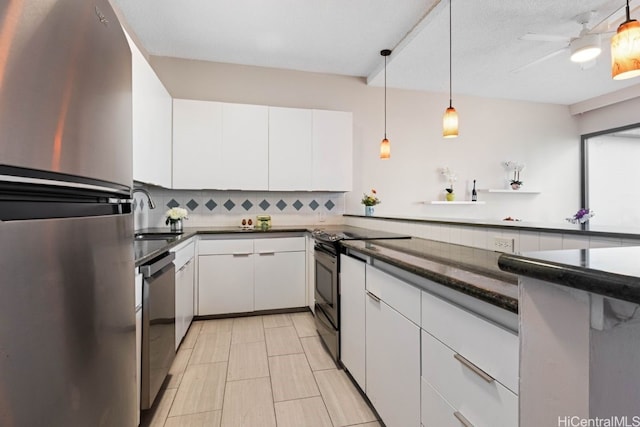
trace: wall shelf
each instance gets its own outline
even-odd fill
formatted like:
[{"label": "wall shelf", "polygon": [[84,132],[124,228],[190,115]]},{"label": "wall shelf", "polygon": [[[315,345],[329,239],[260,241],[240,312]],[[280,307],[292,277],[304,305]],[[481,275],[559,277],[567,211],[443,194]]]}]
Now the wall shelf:
[{"label": "wall shelf", "polygon": [[505,189],[478,189],[478,192],[499,193],[507,193],[534,194],[539,194],[542,192],[535,190],[527,190],[519,189],[521,190]]},{"label": "wall shelf", "polygon": [[469,201],[431,201],[429,202],[423,202],[425,203],[429,203],[433,205],[483,205],[486,203],[483,201],[475,201],[477,202]]}]

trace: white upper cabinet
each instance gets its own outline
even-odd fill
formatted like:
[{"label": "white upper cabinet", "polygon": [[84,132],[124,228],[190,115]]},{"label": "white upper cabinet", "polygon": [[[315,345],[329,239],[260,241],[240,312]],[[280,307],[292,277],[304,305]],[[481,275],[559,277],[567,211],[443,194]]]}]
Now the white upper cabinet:
[{"label": "white upper cabinet", "polygon": [[313,110],[312,174],[312,191],[352,191],[352,159],[353,155],[352,148],[353,130],[352,113],[335,111]]},{"label": "white upper cabinet", "polygon": [[258,190],[269,190],[268,149],[269,145],[268,134],[268,106],[234,104],[224,103],[222,114],[222,157],[223,189]]},{"label": "white upper cabinet", "polygon": [[173,188],[180,189],[208,189],[221,188],[220,184],[224,175],[221,170],[222,160],[222,103],[215,102],[175,99],[173,103]]},{"label": "white upper cabinet", "polygon": [[171,134],[172,98],[135,44],[128,38],[129,43],[132,53],[132,120],[133,142],[133,176],[134,180],[167,188],[171,188],[171,167],[172,155]]},{"label": "white upper cabinet", "polygon": [[312,124],[312,110],[274,107],[269,107],[269,190],[276,191],[307,190],[311,189]]}]

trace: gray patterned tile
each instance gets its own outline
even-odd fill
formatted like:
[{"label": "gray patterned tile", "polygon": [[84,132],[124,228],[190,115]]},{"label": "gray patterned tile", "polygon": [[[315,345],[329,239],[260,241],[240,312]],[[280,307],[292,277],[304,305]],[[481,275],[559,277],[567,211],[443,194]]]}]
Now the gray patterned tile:
[{"label": "gray patterned tile", "polygon": [[210,200],[206,202],[205,205],[209,211],[213,211],[218,205],[213,199],[208,199]]},{"label": "gray patterned tile", "polygon": [[265,211],[272,205],[265,199],[264,199],[259,203],[259,207],[264,211]]},{"label": "gray patterned tile", "polygon": [[292,205],[297,211],[301,211],[299,210],[304,206],[302,202],[300,200],[296,200]]},{"label": "gray patterned tile", "polygon": [[169,208],[173,208],[181,206],[180,205],[176,200],[172,198],[167,204],[166,206]]},{"label": "gray patterned tile", "polygon": [[145,204],[144,200],[140,200],[140,204],[139,205],[141,210],[144,210],[145,206]]},{"label": "gray patterned tile", "polygon": [[248,199],[244,201],[241,206],[247,211],[248,211],[253,207],[253,203],[251,203]]},{"label": "gray patterned tile", "polygon": [[138,203],[137,199],[134,199],[132,204],[133,208],[133,211],[136,211],[138,204]]},{"label": "gray patterned tile", "polygon": [[287,203],[283,200],[281,199],[276,203],[276,207],[281,211],[282,211],[287,207]]},{"label": "gray patterned tile", "polygon": [[330,200],[329,200],[323,205],[325,206],[327,210],[331,211],[335,206],[334,202]]},{"label": "gray patterned tile", "polygon": [[228,210],[226,211],[231,211],[236,205],[231,199],[229,199],[222,205]]},{"label": "gray patterned tile", "polygon": [[193,199],[190,200],[190,201],[186,203],[186,206],[192,211],[193,211],[200,205]]},{"label": "gray patterned tile", "polygon": [[320,206],[318,202],[316,200],[312,200],[310,204],[309,202],[309,207],[314,211]]}]

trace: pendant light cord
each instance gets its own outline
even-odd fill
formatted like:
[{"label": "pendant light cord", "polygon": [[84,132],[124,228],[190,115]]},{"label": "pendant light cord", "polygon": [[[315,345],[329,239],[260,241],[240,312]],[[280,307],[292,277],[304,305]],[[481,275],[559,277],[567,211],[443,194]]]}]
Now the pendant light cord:
[{"label": "pendant light cord", "polygon": [[452,19],[451,15],[452,5],[452,0],[449,0],[449,40],[450,44],[449,55],[449,75],[450,97],[450,103],[449,108],[452,108]]},{"label": "pendant light cord", "polygon": [[387,119],[387,76],[386,72],[387,64],[387,56],[384,57],[385,62],[384,79],[384,139],[387,139],[386,129]]},{"label": "pendant light cord", "polygon": [[630,15],[629,0],[627,0],[626,3],[626,22],[632,21],[631,20]]}]

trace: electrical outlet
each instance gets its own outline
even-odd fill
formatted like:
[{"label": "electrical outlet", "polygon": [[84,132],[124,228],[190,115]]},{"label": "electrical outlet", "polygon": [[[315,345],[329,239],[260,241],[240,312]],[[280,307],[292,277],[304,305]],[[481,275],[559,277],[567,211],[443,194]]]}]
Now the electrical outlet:
[{"label": "electrical outlet", "polygon": [[508,238],[494,237],[494,249],[498,251],[503,252],[513,253],[514,251],[514,239],[512,238]]}]

